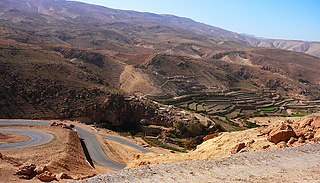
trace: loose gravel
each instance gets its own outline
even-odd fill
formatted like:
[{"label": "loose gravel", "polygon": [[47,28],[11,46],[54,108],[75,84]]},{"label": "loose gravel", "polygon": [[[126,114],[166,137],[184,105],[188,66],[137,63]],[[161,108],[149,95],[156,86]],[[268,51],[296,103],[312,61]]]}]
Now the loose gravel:
[{"label": "loose gravel", "polygon": [[177,183],[184,182],[284,182],[320,182],[320,144],[312,144],[304,146],[292,148],[288,148],[271,151],[265,151],[249,153],[240,153],[224,159],[216,160],[185,161],[178,163],[172,163],[149,166],[143,166],[136,169],[124,169],[112,174],[99,175],[95,177],[82,181],[87,183],[104,182],[120,182],[133,183],[137,182],[141,183],[162,182],[173,182]]}]

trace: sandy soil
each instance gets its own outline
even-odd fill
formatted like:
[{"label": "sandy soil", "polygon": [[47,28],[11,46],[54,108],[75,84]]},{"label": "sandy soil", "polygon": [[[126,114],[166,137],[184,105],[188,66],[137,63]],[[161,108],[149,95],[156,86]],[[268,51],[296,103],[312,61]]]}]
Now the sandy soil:
[{"label": "sandy soil", "polygon": [[28,139],[29,141],[30,137],[24,135],[16,134],[6,134],[0,133],[0,144],[14,143],[27,141]]}]

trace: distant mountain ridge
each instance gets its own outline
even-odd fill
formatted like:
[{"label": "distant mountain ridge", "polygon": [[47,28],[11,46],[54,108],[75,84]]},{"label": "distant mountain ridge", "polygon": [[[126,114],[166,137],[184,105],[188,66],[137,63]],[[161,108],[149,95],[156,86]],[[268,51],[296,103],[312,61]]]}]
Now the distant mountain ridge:
[{"label": "distant mountain ridge", "polygon": [[1,14],[0,15],[0,19],[16,23],[25,21],[26,22],[30,21],[29,16],[30,14],[37,21],[48,24],[54,24],[58,20],[62,22],[75,22],[103,26],[114,26],[117,28],[130,27],[134,26],[136,28],[140,25],[142,30],[136,30],[137,32],[146,31],[145,28],[151,34],[158,30],[151,30],[159,28],[158,32],[173,33],[185,38],[185,35],[191,35],[197,40],[201,39],[204,40],[210,44],[217,44],[225,41],[230,42],[235,42],[242,45],[247,46],[274,48],[289,50],[309,54],[320,58],[320,42],[311,42],[290,40],[268,39],[262,39],[242,34],[236,33],[212,26],[197,22],[187,18],[183,18],[171,15],[159,15],[151,13],[144,13],[132,11],[117,10],[95,5],[90,5],[83,3],[73,1],[57,0],[2,0],[0,3]]}]

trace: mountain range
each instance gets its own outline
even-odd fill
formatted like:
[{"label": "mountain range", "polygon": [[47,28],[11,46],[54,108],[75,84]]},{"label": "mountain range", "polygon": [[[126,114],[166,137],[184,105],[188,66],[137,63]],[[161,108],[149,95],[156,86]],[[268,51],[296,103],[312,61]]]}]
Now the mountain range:
[{"label": "mountain range", "polygon": [[[252,92],[270,90],[287,97],[320,99],[320,43],[288,40],[263,39],[236,33],[181,17],[112,9],[105,7],[71,1],[59,0],[0,0],[0,62],[1,88],[0,117],[39,117],[44,116],[55,117],[78,116],[96,104],[102,103],[106,94],[115,91],[146,96],[177,96],[197,92],[237,90],[244,90]],[[70,105],[75,110],[69,111]],[[55,107],[50,107],[53,102]],[[11,108],[6,107],[11,103]]]}]

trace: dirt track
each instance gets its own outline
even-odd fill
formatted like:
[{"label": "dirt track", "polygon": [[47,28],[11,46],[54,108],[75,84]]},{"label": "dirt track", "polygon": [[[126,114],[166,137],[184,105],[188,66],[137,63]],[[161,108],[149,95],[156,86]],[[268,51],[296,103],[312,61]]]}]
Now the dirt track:
[{"label": "dirt track", "polygon": [[244,153],[233,155],[227,158],[219,160],[208,160],[174,163],[151,166],[144,166],[137,169],[125,169],[119,172],[112,174],[102,175],[89,179],[83,182],[152,182],[284,182],[320,182],[320,144],[313,144],[300,147],[282,149],[271,151],[267,151],[251,153]]}]

